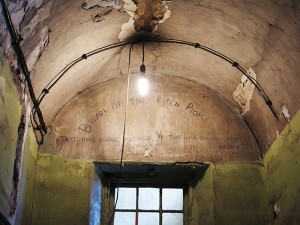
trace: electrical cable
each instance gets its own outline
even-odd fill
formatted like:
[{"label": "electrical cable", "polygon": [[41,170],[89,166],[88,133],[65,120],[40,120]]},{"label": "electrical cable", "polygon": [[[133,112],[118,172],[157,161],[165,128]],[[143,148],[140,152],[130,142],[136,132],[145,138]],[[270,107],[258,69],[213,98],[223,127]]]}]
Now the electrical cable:
[{"label": "electrical cable", "polygon": [[272,102],[257,80],[252,77],[247,73],[245,69],[240,66],[237,62],[231,59],[225,55],[217,51],[205,46],[198,43],[195,43],[182,40],[172,39],[145,39],[143,40],[132,40],[115,43],[102,47],[98,48],[94,50],[84,54],[70,63],[56,75],[52,79],[44,89],[39,97],[39,103],[44,99],[45,95],[49,93],[50,89],[65,75],[68,70],[76,64],[84,59],[86,59],[91,56],[102,52],[108,50],[119,47],[131,44],[134,44],[142,42],[144,47],[144,42],[153,43],[167,43],[184,45],[191,46],[195,48],[198,48],[216,56],[220,58],[229,63],[247,77],[247,78],[255,87],[263,98],[265,102],[268,106],[274,116],[278,119],[277,114],[272,104]]},{"label": "electrical cable", "polygon": [[125,108],[124,115],[123,130],[122,141],[121,154],[119,168],[117,183],[116,188],[117,189],[116,198],[114,205],[113,214],[111,215],[111,219],[109,220],[109,224],[112,222],[115,214],[115,211],[117,204],[119,196],[119,189],[120,181],[122,177],[122,168],[125,145],[126,129],[126,124],[128,112],[129,93],[130,84],[131,66],[131,54],[133,46],[133,44],[130,45],[128,62],[128,76],[127,80],[126,97]]},{"label": "electrical cable", "polygon": [[144,46],[145,46],[144,42],[143,42],[142,55],[142,64],[144,64],[145,56]]},{"label": "electrical cable", "polygon": [[[21,48],[20,45],[20,40],[21,38],[17,33],[14,27],[9,11],[6,0],[1,0],[1,4],[3,9],[3,12],[7,26],[8,29],[11,37],[12,43],[15,53],[16,54],[18,63],[25,77],[26,82],[28,87],[29,94],[33,104],[33,106],[32,110],[34,110],[38,118],[38,122],[36,119],[30,121],[34,121],[33,127],[36,138],[38,144],[42,144],[45,133],[47,133],[47,128],[45,124],[41,110],[39,106],[39,103],[36,98],[31,82],[30,77],[30,73],[27,66],[26,61]],[[37,129],[42,136],[42,138],[40,141],[36,135]]]}]

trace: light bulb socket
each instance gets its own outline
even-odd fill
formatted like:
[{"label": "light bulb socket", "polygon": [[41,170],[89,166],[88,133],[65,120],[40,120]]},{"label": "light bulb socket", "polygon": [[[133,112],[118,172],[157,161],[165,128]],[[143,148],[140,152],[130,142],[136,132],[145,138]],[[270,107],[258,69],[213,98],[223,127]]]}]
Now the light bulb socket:
[{"label": "light bulb socket", "polygon": [[144,64],[143,63],[140,67],[140,71],[141,73],[145,73],[146,69],[146,68]]}]

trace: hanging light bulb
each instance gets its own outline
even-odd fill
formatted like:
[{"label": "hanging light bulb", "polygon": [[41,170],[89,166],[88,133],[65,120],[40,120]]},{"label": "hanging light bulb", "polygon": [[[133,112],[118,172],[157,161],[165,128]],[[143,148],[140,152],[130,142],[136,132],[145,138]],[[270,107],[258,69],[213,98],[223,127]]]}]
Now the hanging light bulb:
[{"label": "hanging light bulb", "polygon": [[148,86],[148,81],[145,75],[146,68],[144,64],[143,63],[140,67],[140,69],[141,75],[138,81],[138,90],[139,94],[143,96],[147,94],[148,92],[149,87]]},{"label": "hanging light bulb", "polygon": [[147,95],[148,91],[148,80],[144,77],[140,77],[138,81],[138,88],[139,94],[143,96]]}]

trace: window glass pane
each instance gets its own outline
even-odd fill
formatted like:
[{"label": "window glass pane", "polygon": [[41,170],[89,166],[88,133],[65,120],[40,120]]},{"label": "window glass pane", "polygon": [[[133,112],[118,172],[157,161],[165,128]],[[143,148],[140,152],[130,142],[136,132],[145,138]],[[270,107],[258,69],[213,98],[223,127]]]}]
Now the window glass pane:
[{"label": "window glass pane", "polygon": [[[159,225],[159,213],[150,213],[144,212],[146,213],[139,213],[138,216],[139,216],[138,220],[138,224],[141,225]],[[171,225],[170,223],[169,225]]]},{"label": "window glass pane", "polygon": [[163,210],[182,210],[183,208],[183,189],[170,189],[164,188],[162,191],[162,206]]},{"label": "window glass pane", "polygon": [[135,225],[135,212],[115,212],[114,223],[114,225]]},{"label": "window glass pane", "polygon": [[[116,209],[136,209],[136,188],[119,188],[118,200],[117,202]],[[118,188],[116,188],[115,191],[115,203],[116,201]]]},{"label": "window glass pane", "polygon": [[147,210],[145,209],[158,210],[159,208],[159,188],[139,188],[139,209],[142,209]]},{"label": "window glass pane", "polygon": [[181,213],[163,213],[162,218],[162,225],[183,225],[183,214]]}]

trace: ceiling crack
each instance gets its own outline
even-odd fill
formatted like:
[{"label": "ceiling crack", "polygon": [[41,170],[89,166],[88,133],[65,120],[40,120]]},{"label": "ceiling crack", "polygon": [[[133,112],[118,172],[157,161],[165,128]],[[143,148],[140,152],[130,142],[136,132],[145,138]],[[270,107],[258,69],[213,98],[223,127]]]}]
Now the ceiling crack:
[{"label": "ceiling crack", "polygon": [[259,64],[264,61],[264,59],[262,55],[261,59],[252,66],[251,67],[252,69],[258,66],[258,64]]},{"label": "ceiling crack", "polygon": [[222,13],[223,15],[224,11],[218,8],[214,7],[210,5],[205,5],[198,3],[195,4],[196,7],[200,7],[207,8],[207,9],[217,11]]},{"label": "ceiling crack", "polygon": [[253,129],[249,123],[246,119],[243,119],[243,120],[247,126],[253,137],[256,143],[259,150],[260,155],[261,159],[265,159],[264,158],[261,148],[259,144],[259,141],[253,130]]}]

